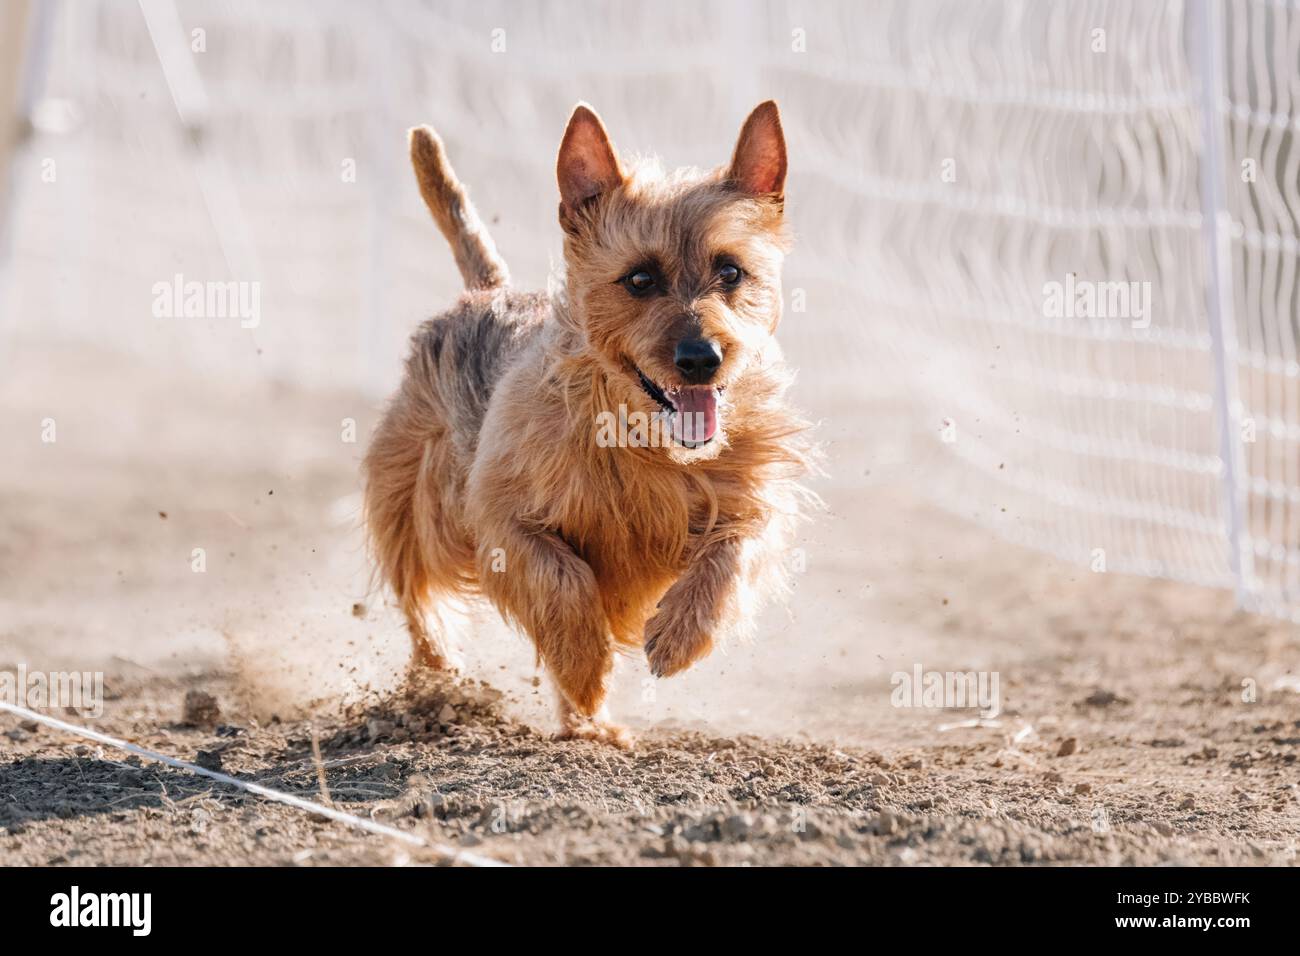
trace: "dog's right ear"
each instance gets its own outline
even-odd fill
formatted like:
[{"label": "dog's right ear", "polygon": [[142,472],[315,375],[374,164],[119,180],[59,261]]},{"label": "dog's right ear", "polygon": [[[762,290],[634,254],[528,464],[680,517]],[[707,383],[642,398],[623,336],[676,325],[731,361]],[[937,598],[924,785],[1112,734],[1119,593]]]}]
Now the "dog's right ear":
[{"label": "dog's right ear", "polygon": [[578,103],[570,117],[559,151],[557,165],[557,177],[561,196],[560,217],[562,221],[592,199],[620,185],[624,177],[615,149],[598,115],[584,103]]}]

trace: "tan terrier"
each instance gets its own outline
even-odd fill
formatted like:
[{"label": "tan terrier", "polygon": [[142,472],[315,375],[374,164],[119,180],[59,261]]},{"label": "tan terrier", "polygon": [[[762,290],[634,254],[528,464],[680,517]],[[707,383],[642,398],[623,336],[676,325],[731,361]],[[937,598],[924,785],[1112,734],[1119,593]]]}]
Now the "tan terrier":
[{"label": "tan terrier", "polygon": [[788,244],[783,223],[786,149],[776,104],[768,100],[747,117],[729,165],[710,172],[683,169],[666,176],[651,162],[625,168],[596,113],[581,103],[570,117],[558,154],[559,220],[564,233],[565,287],[561,294],[518,292],[431,128],[410,132],[411,157],[424,201],[450,244],[467,288],[451,310],[423,323],[414,335],[401,386],[377,430],[365,461],[367,521],[379,571],[403,607],[418,662],[449,669],[450,651],[443,629],[425,622],[438,600],[480,594],[529,636],[558,687],[563,734],[627,744],[630,738],[604,712],[616,652],[641,647],[655,676],[679,674],[731,633],[747,629],[764,597],[784,586],[785,545],[806,494],[796,482],[810,466],[803,424],[782,401],[789,378],[773,335],[782,313],[781,264]]}]

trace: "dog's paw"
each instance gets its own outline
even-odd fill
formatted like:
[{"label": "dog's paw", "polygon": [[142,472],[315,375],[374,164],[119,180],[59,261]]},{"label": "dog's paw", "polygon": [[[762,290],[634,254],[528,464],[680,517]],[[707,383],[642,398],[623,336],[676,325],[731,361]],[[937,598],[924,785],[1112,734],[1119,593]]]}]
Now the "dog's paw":
[{"label": "dog's paw", "polygon": [[636,740],[632,733],[625,727],[602,719],[584,718],[574,715],[564,721],[563,727],[556,737],[561,740],[587,740],[611,745],[624,750],[631,750]]},{"label": "dog's paw", "polygon": [[409,677],[414,678],[422,675],[441,674],[454,677],[461,675],[462,667],[459,659],[444,655],[432,653],[428,655],[413,655],[408,661],[406,672]]},{"label": "dog's paw", "polygon": [[678,620],[672,613],[670,608],[663,608],[647,622],[645,632],[644,651],[652,674],[659,678],[672,676],[686,669],[711,651],[713,644],[712,636],[702,629]]}]

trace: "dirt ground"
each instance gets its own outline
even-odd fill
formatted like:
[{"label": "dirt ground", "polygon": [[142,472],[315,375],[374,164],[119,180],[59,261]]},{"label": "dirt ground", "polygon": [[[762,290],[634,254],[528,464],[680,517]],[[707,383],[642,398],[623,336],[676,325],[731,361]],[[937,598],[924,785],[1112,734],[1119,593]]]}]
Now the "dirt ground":
[{"label": "dirt ground", "polygon": [[[461,622],[469,680],[405,693],[398,687],[406,645],[395,613],[367,588],[366,563],[356,528],[357,466],[377,403],[353,395],[195,382],[179,371],[99,353],[42,346],[19,351],[0,387],[0,669],[103,671],[104,714],[61,717],[309,799],[322,799],[311,742],[316,735],[333,805],[501,861],[520,864],[1294,864],[1300,824],[1300,641],[1294,626],[1235,612],[1227,594],[1078,569],[998,541],[918,495],[913,462],[924,456],[882,410],[878,436],[862,439],[862,410],[821,409],[829,475],[817,485],[828,511],[807,525],[800,543],[804,565],[788,608],[769,612],[756,642],[715,656],[682,678],[655,683],[639,660],[625,661],[613,711],[639,735],[634,751],[553,739],[548,693],[524,642],[478,611]],[[433,862],[434,856],[0,714],[0,864],[327,864]],[[982,722],[975,710],[892,706],[890,674],[914,669],[997,672],[1002,712]],[[182,720],[187,692],[212,694],[221,713],[192,726]],[[57,442],[40,441],[44,419],[57,421]]]}]

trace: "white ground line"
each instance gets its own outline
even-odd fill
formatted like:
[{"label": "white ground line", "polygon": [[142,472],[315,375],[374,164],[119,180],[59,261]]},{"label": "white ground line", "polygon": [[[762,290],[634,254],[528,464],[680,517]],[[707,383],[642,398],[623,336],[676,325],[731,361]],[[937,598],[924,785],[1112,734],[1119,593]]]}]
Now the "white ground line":
[{"label": "white ground line", "polygon": [[288,794],[204,768],[74,724],[5,702],[0,700],[0,709],[39,723],[122,750],[149,760],[187,771],[248,792],[269,800],[287,805],[359,829],[432,850],[452,863],[473,866],[495,867],[509,865],[496,860],[433,843],[411,833]]}]

